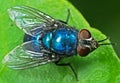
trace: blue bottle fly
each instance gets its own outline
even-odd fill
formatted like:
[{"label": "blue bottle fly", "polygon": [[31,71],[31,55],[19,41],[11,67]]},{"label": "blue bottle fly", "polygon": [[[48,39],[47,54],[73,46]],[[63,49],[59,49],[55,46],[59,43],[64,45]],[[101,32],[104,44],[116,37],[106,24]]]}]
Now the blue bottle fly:
[{"label": "blue bottle fly", "polygon": [[70,11],[68,11],[68,15],[66,21],[63,21],[55,19],[40,11],[34,8],[26,6],[16,6],[14,7],[13,7],[8,10],[9,12],[10,18],[15,22],[17,26],[25,32],[24,40],[23,44],[22,44],[18,46],[10,52],[4,57],[3,62],[5,64],[9,67],[13,69],[24,69],[33,67],[37,66],[51,62],[54,62],[56,65],[61,66],[69,66],[72,70],[77,80],[78,80],[77,74],[76,73],[74,69],[71,65],[70,63],[64,64],[59,64],[59,61],[64,58],[67,57],[73,56],[78,54],[81,56],[85,56],[97,48],[101,45],[109,45],[110,43],[99,44],[102,42],[108,39],[109,38],[104,39],[100,41],[97,41],[92,37],[90,32],[86,29],[78,30],[72,27],[67,24],[69,19]]}]

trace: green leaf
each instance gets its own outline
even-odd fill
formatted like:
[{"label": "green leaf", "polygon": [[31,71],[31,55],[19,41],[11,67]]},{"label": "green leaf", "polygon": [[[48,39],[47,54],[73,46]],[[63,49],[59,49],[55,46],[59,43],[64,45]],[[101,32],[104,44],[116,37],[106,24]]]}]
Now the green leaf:
[{"label": "green leaf", "polygon": [[[19,5],[25,5],[29,6],[34,7],[50,15],[55,18],[63,20],[65,20],[67,16],[67,9],[70,9],[71,13],[70,22],[69,20],[69,25],[77,27],[78,29],[87,28],[91,32],[93,37],[97,40],[100,40],[106,38],[106,36],[102,33],[96,29],[90,27],[90,26],[77,9],[70,4],[72,3],[70,3],[65,0],[58,0],[60,1],[54,0],[3,0],[5,1],[0,1],[0,27],[0,83],[73,83],[77,82],[73,73],[69,67],[61,67],[54,65],[56,64],[51,63],[41,66],[34,68],[23,70],[13,70],[6,67],[2,64],[2,60],[5,55],[13,49],[13,48],[22,43],[23,38],[24,34],[22,30],[18,29],[16,25],[11,21],[8,15],[7,9],[14,6]],[[96,83],[97,80],[97,83],[120,83],[120,61],[117,56],[112,47],[113,46],[102,46],[100,47],[91,53],[86,57],[75,56],[67,59],[63,60],[63,62],[70,62],[76,71],[79,79],[78,83],[90,83],[88,82]]]}]

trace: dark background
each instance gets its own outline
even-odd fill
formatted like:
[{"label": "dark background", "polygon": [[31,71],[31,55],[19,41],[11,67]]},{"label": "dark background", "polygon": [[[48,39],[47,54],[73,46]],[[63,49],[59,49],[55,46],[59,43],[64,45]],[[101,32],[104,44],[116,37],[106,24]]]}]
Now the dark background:
[{"label": "dark background", "polygon": [[69,0],[83,15],[87,21],[88,21],[91,26],[96,28],[103,32],[105,34],[109,37],[110,37],[111,42],[116,43],[117,43],[117,45],[113,45],[114,48],[118,56],[120,57],[120,44],[119,40],[120,42],[120,36],[119,38],[120,32],[120,0]]}]

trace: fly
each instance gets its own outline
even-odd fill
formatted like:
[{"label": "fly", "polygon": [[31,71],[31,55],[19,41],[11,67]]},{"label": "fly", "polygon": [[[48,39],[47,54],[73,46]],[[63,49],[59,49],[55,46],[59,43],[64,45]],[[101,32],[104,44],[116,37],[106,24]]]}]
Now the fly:
[{"label": "fly", "polygon": [[39,66],[50,62],[54,62],[56,65],[61,66],[69,66],[72,70],[77,80],[78,80],[77,74],[76,73],[74,69],[70,63],[64,64],[59,64],[60,60],[64,58],[70,57],[78,54],[81,56],[85,56],[96,49],[101,45],[110,45],[110,43],[105,43],[99,44],[102,42],[108,39],[109,38],[104,39],[100,41],[96,41],[91,35],[91,34],[87,29],[83,29],[79,30],[72,27],[67,24],[69,20],[70,12],[68,9],[68,14],[67,18],[65,22],[60,20],[55,19],[52,17],[34,8],[26,6],[16,6],[14,7],[13,7],[8,10],[9,12],[10,18],[15,22],[17,26],[25,32],[24,40],[23,43],[15,48],[4,57],[3,62],[5,64],[9,67],[13,69],[24,69]]}]

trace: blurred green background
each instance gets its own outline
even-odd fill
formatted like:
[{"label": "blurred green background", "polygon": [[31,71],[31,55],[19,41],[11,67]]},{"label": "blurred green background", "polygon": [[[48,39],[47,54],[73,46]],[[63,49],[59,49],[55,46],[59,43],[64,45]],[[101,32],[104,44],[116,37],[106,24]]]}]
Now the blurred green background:
[{"label": "blurred green background", "polygon": [[119,38],[120,32],[120,0],[69,0],[83,15],[91,26],[97,28],[109,37],[110,37],[111,42],[116,43],[118,44],[116,45],[113,46],[118,56],[120,57],[120,44],[119,40],[120,42],[120,36]]}]

